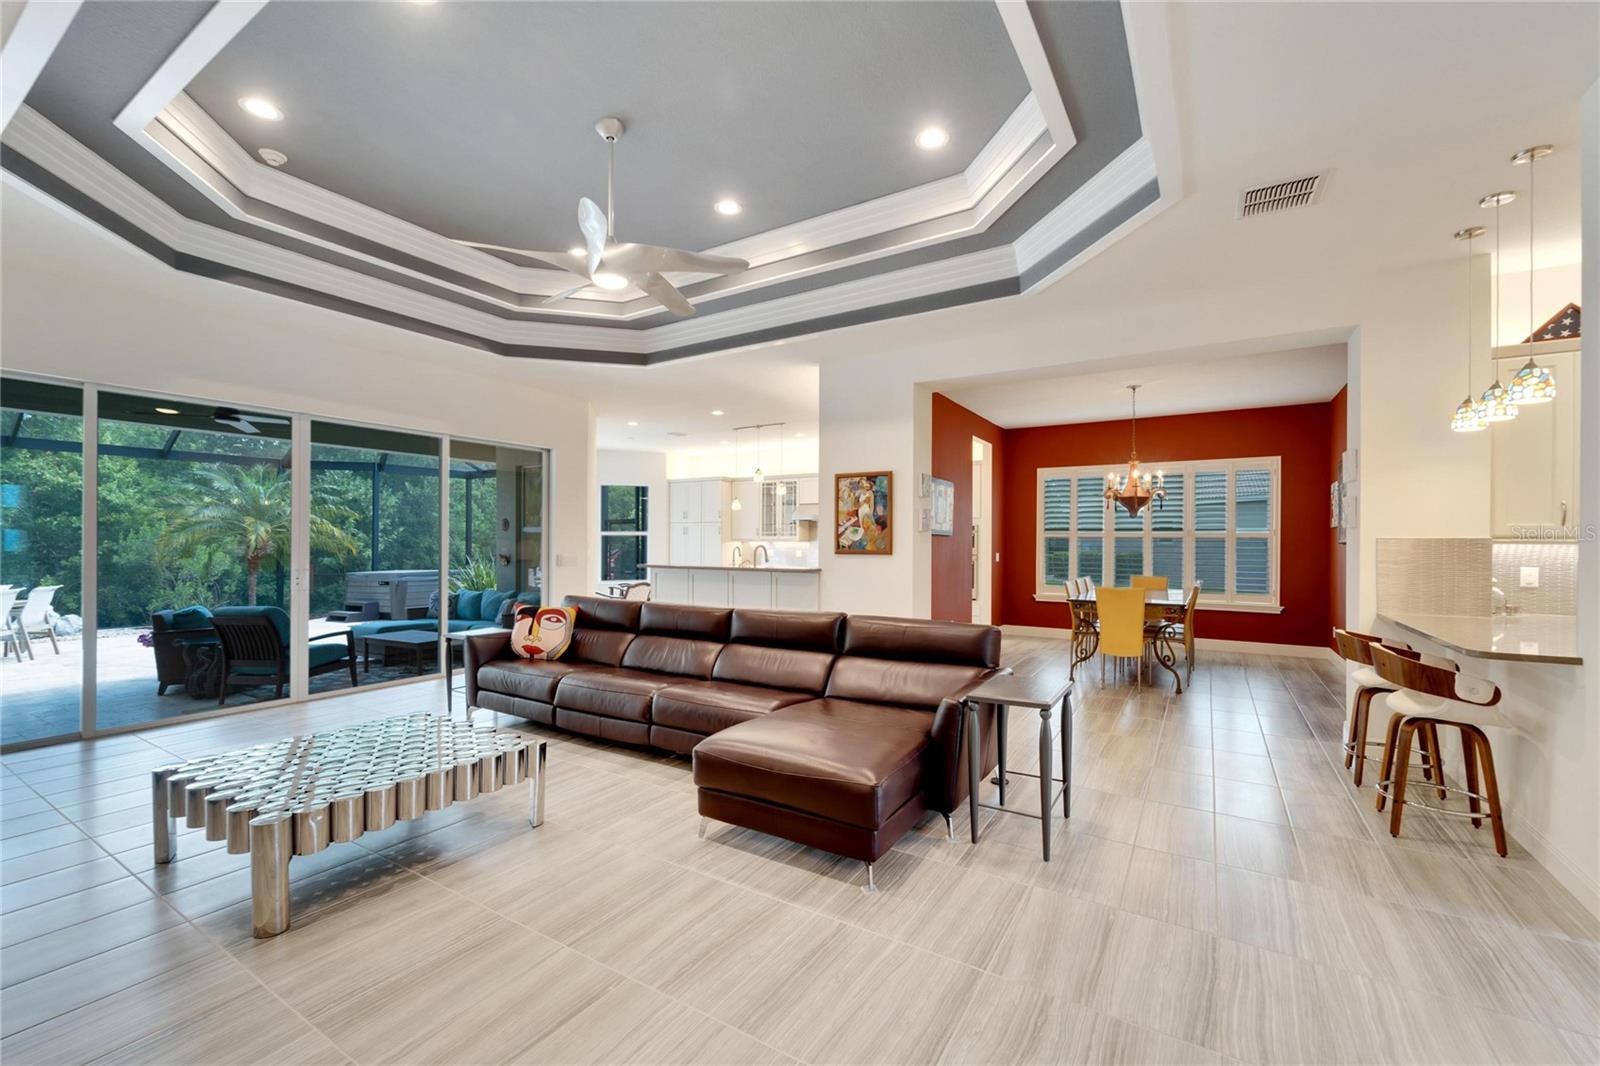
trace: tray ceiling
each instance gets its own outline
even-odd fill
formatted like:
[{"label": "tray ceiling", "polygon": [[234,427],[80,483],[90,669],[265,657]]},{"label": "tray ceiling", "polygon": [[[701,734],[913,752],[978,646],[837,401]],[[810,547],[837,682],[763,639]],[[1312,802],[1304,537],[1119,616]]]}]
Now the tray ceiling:
[{"label": "tray ceiling", "polygon": [[[1159,198],[1153,154],[1142,133],[1121,9],[1114,3],[568,3],[318,4],[257,0],[133,5],[91,0],[75,16],[4,136],[4,167],[179,269],[240,283],[509,355],[640,364],[1024,291]],[[617,220],[619,236],[750,259],[751,270],[726,277],[672,276],[696,305],[697,316],[678,320],[632,290],[544,300],[571,285],[571,275],[459,246],[451,237],[561,250],[577,242],[576,199],[604,196],[605,150],[592,125],[604,113],[623,116],[629,130],[618,147]],[[252,94],[271,98],[285,113],[278,123],[247,116],[237,101]],[[949,129],[951,142],[933,153],[915,147],[912,136],[927,124]],[[710,210],[724,196],[745,206],[733,219]],[[259,161],[264,146],[290,156],[280,170]]]}]

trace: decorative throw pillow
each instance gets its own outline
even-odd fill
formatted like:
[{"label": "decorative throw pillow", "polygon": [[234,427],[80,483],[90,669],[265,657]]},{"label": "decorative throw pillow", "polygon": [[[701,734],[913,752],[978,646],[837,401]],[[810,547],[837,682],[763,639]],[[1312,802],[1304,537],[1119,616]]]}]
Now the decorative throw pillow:
[{"label": "decorative throw pillow", "polygon": [[577,611],[574,607],[541,607],[535,604],[518,604],[515,608],[510,644],[516,654],[522,658],[556,660],[570,647]]}]

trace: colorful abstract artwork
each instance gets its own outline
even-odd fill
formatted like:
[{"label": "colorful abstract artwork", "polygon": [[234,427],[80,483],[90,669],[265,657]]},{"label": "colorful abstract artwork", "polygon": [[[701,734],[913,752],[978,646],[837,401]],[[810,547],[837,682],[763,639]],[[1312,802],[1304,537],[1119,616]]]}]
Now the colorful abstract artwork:
[{"label": "colorful abstract artwork", "polygon": [[835,475],[835,493],[836,515],[834,551],[839,554],[890,554],[892,550],[892,473],[884,471]]}]

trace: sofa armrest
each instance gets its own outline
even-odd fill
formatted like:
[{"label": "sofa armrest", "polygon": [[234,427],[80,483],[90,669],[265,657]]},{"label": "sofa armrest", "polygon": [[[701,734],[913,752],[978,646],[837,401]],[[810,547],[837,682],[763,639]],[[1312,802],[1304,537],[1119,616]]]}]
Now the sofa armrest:
[{"label": "sofa armrest", "polygon": [[480,666],[509,655],[511,632],[507,631],[476,634],[465,637],[463,641],[463,669],[466,685],[466,703],[468,707],[476,706],[478,694],[477,673]]},{"label": "sofa armrest", "polygon": [[[960,698],[951,697],[943,700],[933,715],[929,745],[924,755],[924,794],[929,807],[945,814],[951,814],[965,802],[970,792],[968,757],[970,738],[966,717],[966,706]],[[995,725],[997,706],[981,702],[977,707],[983,744],[981,765],[984,775],[998,766],[998,745]]]}]

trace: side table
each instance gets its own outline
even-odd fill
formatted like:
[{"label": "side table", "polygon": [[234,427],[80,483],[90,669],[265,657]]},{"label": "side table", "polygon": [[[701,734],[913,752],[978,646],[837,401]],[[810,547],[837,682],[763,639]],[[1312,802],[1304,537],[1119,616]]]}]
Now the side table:
[{"label": "side table", "polygon": [[[488,634],[509,632],[506,628],[489,626],[473,629],[446,633],[447,649],[444,666],[446,699],[446,717],[453,716],[453,665],[455,652],[459,649],[463,657],[463,666],[465,666],[464,657],[465,642],[468,637]],[[465,708],[468,721],[471,722],[474,709],[469,702]]]},{"label": "side table", "polygon": [[[963,699],[969,737],[969,817],[972,843],[976,844],[980,837],[979,808],[1038,819],[1041,823],[1043,861],[1051,861],[1052,812],[1058,799],[1062,802],[1062,818],[1071,817],[1072,703],[1071,655],[1062,660],[1054,658],[1027,662],[1007,672],[994,675],[967,693]],[[1035,814],[1004,806],[1007,776],[1005,715],[1012,706],[1037,709],[1040,720],[1038,739],[1040,767],[1038,774],[1010,770],[1017,776],[1038,778],[1040,785],[1040,812]],[[999,804],[991,804],[979,800],[983,743],[978,705],[997,704]],[[1052,721],[1057,704],[1062,710],[1060,740],[1063,777],[1055,778],[1053,766]]]}]

